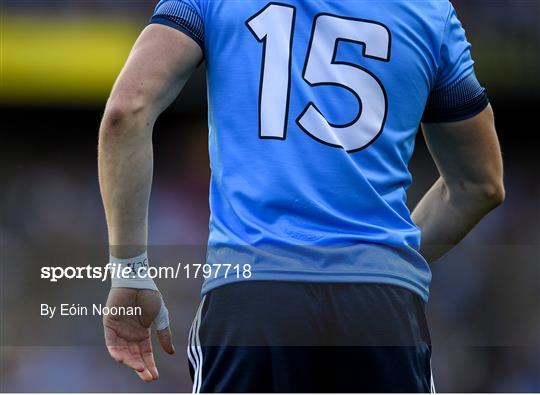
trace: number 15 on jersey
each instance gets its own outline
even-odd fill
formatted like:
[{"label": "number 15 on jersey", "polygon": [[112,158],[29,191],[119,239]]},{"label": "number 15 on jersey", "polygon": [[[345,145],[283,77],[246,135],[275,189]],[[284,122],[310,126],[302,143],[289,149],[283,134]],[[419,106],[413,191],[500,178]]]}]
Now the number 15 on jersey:
[{"label": "number 15 on jersey", "polygon": [[[356,97],[361,107],[356,116],[347,124],[338,125],[330,123],[314,102],[310,102],[298,116],[296,122],[301,129],[316,140],[327,145],[344,149],[349,152],[359,151],[373,142],[382,132],[387,117],[388,101],[385,89],[380,80],[370,71],[355,64],[336,60],[336,54],[340,41],[353,43],[363,47],[362,56],[384,62],[390,62],[391,34],[387,27],[378,22],[321,13],[315,16],[308,51],[303,70],[303,79],[310,87],[323,86],[336,86],[349,91]],[[263,49],[259,97],[259,136],[263,139],[286,139],[287,126],[291,91],[291,73],[293,42],[296,14],[296,9],[292,6],[279,3],[270,3],[246,21],[246,25],[258,41],[263,44]]]}]

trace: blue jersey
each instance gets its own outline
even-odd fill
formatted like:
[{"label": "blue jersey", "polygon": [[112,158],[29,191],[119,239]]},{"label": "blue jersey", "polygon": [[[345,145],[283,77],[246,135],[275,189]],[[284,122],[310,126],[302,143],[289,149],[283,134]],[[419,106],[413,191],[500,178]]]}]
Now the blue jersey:
[{"label": "blue jersey", "polygon": [[485,92],[475,77],[469,44],[453,7],[448,1],[369,0],[311,0],[275,2],[264,0],[161,0],[150,22],[167,25],[188,35],[202,47],[206,59],[209,111],[209,146],[212,172],[210,194],[211,217],[207,261],[211,265],[231,264],[240,270],[218,270],[204,283],[203,293],[229,282],[248,280],[313,282],[385,283],[404,287],[427,299],[431,273],[428,265],[419,252],[421,232],[413,222],[406,204],[406,192],[411,182],[408,164],[413,152],[416,133],[421,122],[451,122],[473,117],[488,105]]}]

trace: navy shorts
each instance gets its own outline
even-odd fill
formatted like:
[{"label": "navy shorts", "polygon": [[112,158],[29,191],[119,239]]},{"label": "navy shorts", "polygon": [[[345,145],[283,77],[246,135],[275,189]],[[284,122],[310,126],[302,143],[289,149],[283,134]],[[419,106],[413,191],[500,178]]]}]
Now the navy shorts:
[{"label": "navy shorts", "polygon": [[379,284],[324,284],[250,281],[227,285],[209,292],[203,299],[198,309],[189,335],[188,356],[194,392],[434,392],[430,367],[431,349],[423,302],[419,296],[406,289],[395,286]]}]

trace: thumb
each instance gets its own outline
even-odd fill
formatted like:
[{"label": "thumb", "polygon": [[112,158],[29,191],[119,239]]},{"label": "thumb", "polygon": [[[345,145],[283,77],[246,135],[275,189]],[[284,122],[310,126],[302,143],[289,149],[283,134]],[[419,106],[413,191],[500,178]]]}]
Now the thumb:
[{"label": "thumb", "polygon": [[168,327],[160,331],[159,329],[157,332],[157,336],[160,344],[164,351],[168,353],[169,354],[173,354],[175,353],[175,349],[173,344],[172,343],[172,336],[171,332],[170,327]]},{"label": "thumb", "polygon": [[154,322],[155,327],[157,331],[157,336],[160,344],[166,353],[174,354],[175,350],[172,341],[172,336],[170,328],[169,315],[168,310],[165,305],[163,301],[159,312]]}]

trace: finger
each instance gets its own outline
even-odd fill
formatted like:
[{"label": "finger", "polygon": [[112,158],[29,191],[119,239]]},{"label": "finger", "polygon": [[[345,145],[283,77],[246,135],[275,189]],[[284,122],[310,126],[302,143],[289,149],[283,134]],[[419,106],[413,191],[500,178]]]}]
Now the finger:
[{"label": "finger", "polygon": [[107,349],[111,357],[118,363],[122,363],[124,358],[124,351],[128,350],[124,347],[119,345],[119,340],[115,332],[109,329],[110,328],[105,328],[105,338]]},{"label": "finger", "polygon": [[137,343],[133,342],[129,344],[129,358],[123,362],[132,369],[137,375],[142,380],[146,382],[152,381],[152,375],[145,365],[140,352],[139,347]]},{"label": "finger", "polygon": [[111,333],[108,333],[107,340],[107,348],[110,354],[117,362],[125,364],[130,367],[134,369],[141,369],[141,366],[134,361],[130,351],[126,340],[122,338],[117,336],[112,330]]},{"label": "finger", "polygon": [[142,356],[144,362],[147,368],[151,374],[153,380],[157,380],[159,378],[159,374],[155,362],[150,338],[148,338],[139,343],[139,349]]},{"label": "finger", "polygon": [[119,339],[118,343],[126,343],[122,345],[106,346],[110,354],[116,361],[125,365],[129,367],[134,370],[141,379],[147,382],[153,380],[153,377],[149,370],[146,368],[136,344],[135,345],[137,352],[134,356],[133,351],[133,347],[129,347],[124,339]]},{"label": "finger", "polygon": [[107,346],[108,351],[110,355],[115,361],[119,363],[123,363],[125,359],[129,359],[129,351],[125,348],[118,346]]},{"label": "finger", "polygon": [[157,336],[160,344],[164,351],[168,353],[169,354],[173,354],[175,353],[175,349],[172,342],[172,334],[169,326],[166,329],[160,330],[157,331]]},{"label": "finger", "polygon": [[128,344],[129,354],[129,358],[123,362],[136,371],[141,373],[147,370],[143,360],[137,343],[135,342],[131,342]]},{"label": "finger", "polygon": [[154,380],[151,373],[150,373],[148,369],[143,370],[145,371],[140,372],[135,370],[135,372],[138,376],[139,378],[145,382],[150,382]]}]

